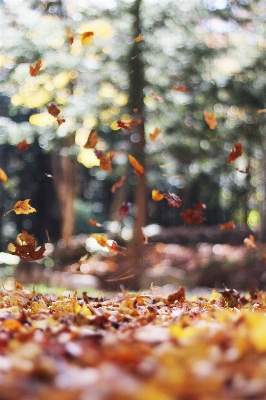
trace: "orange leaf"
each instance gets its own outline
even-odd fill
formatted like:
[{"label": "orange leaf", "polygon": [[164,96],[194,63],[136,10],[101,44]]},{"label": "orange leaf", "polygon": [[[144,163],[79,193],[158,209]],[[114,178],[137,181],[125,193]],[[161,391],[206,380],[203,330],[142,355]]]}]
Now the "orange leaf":
[{"label": "orange leaf", "polygon": [[24,140],[20,142],[17,146],[17,149],[20,151],[24,151],[28,149],[32,144],[31,143],[27,143],[26,139],[24,139]]},{"label": "orange leaf", "polygon": [[257,114],[264,113],[266,113],[266,109],[259,109],[261,110],[257,110]]},{"label": "orange leaf", "polygon": [[128,123],[124,123],[120,120],[118,120],[117,122],[116,120],[118,127],[128,130],[131,130],[132,128],[132,126]]},{"label": "orange leaf", "polygon": [[161,97],[152,92],[151,95],[151,96],[159,102],[164,102],[164,99]]},{"label": "orange leaf", "polygon": [[6,174],[2,168],[0,168],[0,179],[2,182],[6,182],[7,180],[8,179]]},{"label": "orange leaf", "polygon": [[228,164],[231,164],[237,158],[242,155],[242,143],[240,142],[236,143],[235,143],[228,157]]},{"label": "orange leaf", "polygon": [[111,190],[112,193],[114,193],[116,189],[121,187],[123,184],[126,178],[126,176],[122,176],[119,181],[113,184]]},{"label": "orange leaf", "polygon": [[157,190],[153,189],[152,192],[152,199],[155,201],[159,201],[163,200],[164,196],[165,195],[161,194],[159,190]]},{"label": "orange leaf", "polygon": [[81,38],[80,38],[82,46],[86,45],[90,45],[92,42],[94,34],[94,32],[90,31],[86,32],[85,32],[81,34]]},{"label": "orange leaf", "polygon": [[186,92],[188,90],[187,87],[181,85],[179,86],[173,86],[172,89],[173,91]]},{"label": "orange leaf", "polygon": [[222,225],[220,225],[220,230],[235,229],[235,225],[233,221],[230,221]]},{"label": "orange leaf", "polygon": [[19,238],[22,243],[21,245],[13,242],[9,243],[8,248],[9,253],[16,255],[23,259],[27,261],[33,261],[41,259],[45,256],[44,255],[45,247],[43,243],[39,248],[35,249],[35,242],[34,235],[30,235],[25,231],[23,230],[21,234],[20,233]]},{"label": "orange leaf", "polygon": [[72,45],[74,40],[74,34],[70,28],[66,28],[66,34],[67,40],[70,45]]},{"label": "orange leaf", "polygon": [[104,247],[108,247],[108,245],[107,240],[108,240],[104,235],[100,234],[92,234],[90,237],[95,239],[100,246]]},{"label": "orange leaf", "polygon": [[36,212],[36,209],[30,206],[29,203],[30,199],[27,199],[23,201],[18,201],[15,205],[13,209],[14,210],[16,214],[27,214],[31,213]]},{"label": "orange leaf", "polygon": [[136,160],[136,158],[131,155],[128,155],[130,163],[134,168],[137,175],[143,175],[144,171],[144,169],[142,165]]},{"label": "orange leaf", "polygon": [[199,210],[193,210],[189,209],[184,213],[180,214],[182,219],[187,223],[190,224],[195,224],[193,225],[201,224],[204,220],[204,219],[202,215]]},{"label": "orange leaf", "polygon": [[244,240],[244,244],[245,244],[247,248],[251,249],[255,249],[256,248],[255,239],[253,235],[250,235],[249,238],[245,238]]},{"label": "orange leaf", "polygon": [[29,71],[31,76],[33,76],[33,77],[37,75],[42,65],[42,61],[41,59],[37,61],[35,65],[36,66],[30,66],[30,67]]},{"label": "orange leaf", "polygon": [[86,143],[84,146],[84,148],[88,149],[91,148],[95,148],[96,145],[98,140],[98,136],[97,132],[93,129],[91,130]]},{"label": "orange leaf", "polygon": [[169,206],[173,208],[179,208],[181,206],[182,202],[180,198],[176,194],[168,192],[169,193],[164,193],[163,196],[167,201]]},{"label": "orange leaf", "polygon": [[135,38],[135,42],[137,42],[137,43],[143,40],[144,38],[144,36],[140,35],[139,36]]},{"label": "orange leaf", "polygon": [[51,104],[46,107],[50,115],[51,114],[53,117],[57,118],[60,113],[60,109],[53,103]]},{"label": "orange leaf", "polygon": [[113,152],[108,152],[105,158],[103,155],[100,159],[100,169],[105,170],[106,170],[111,173],[112,171],[112,164],[113,158],[115,153]]},{"label": "orange leaf", "polygon": [[149,136],[150,140],[155,141],[158,136],[162,131],[162,129],[156,128],[155,128],[154,132],[149,134]]},{"label": "orange leaf", "polygon": [[13,319],[9,319],[4,321],[3,322],[3,326],[10,331],[16,331],[20,329],[23,325],[17,320]]},{"label": "orange leaf", "polygon": [[216,128],[217,124],[218,124],[214,115],[215,114],[204,112],[204,114],[205,120],[211,130],[214,130]]},{"label": "orange leaf", "polygon": [[89,219],[89,223],[95,227],[102,227],[102,224],[101,224],[96,221],[92,219]]}]

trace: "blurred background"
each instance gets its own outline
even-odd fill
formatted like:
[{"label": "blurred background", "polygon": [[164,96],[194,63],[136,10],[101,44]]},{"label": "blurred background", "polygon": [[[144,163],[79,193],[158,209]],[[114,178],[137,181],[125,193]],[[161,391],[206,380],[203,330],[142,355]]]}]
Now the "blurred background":
[{"label": "blurred background", "polygon": [[[0,166],[8,176],[7,182],[0,182],[0,250],[3,276],[11,273],[13,263],[20,261],[7,255],[7,243],[15,240],[22,229],[34,234],[38,245],[46,243],[48,257],[39,263],[49,278],[52,270],[68,268],[76,273],[78,259],[86,254],[98,254],[99,247],[88,238],[93,233],[104,233],[120,245],[131,249],[132,264],[123,267],[122,272],[140,269],[152,248],[151,243],[171,243],[194,248],[189,258],[199,260],[200,244],[211,243],[205,267],[209,267],[211,258],[227,271],[239,262],[246,251],[258,270],[255,286],[261,285],[264,280],[263,244],[266,233],[265,191],[266,187],[265,95],[266,91],[266,7],[264,1],[238,0],[59,0],[49,1],[19,0],[0,0],[1,43],[0,52]],[[92,149],[83,148],[92,129],[98,132],[97,150],[115,152],[111,173],[99,168],[99,160]],[[202,226],[187,226],[179,215],[199,203],[206,204]],[[150,196],[153,189],[177,194],[183,200],[180,209],[170,208],[166,201],[154,202]],[[19,200],[29,199],[38,212],[28,215],[5,214]],[[158,275],[162,276],[167,268],[180,267],[181,260],[170,260],[164,265],[156,254],[148,266],[160,265]],[[243,240],[252,232],[262,244],[259,252],[243,248]],[[243,155],[232,164],[227,163],[229,153],[237,141],[243,144]],[[205,285],[238,284],[239,278],[229,282],[223,275],[218,280],[218,268],[212,281],[191,283]],[[128,154],[133,155],[145,168],[142,178],[136,175],[128,161]],[[46,108],[51,102],[58,106],[65,121],[60,126]],[[100,266],[109,277],[124,261],[125,255],[117,255],[123,260]],[[108,252],[100,248],[100,263],[82,268],[85,275],[93,274]],[[212,131],[205,121],[204,112],[214,114],[219,125]],[[129,130],[119,128],[117,120],[127,123],[133,119],[141,120]],[[37,76],[30,76],[29,67],[41,59],[42,66]],[[234,220],[236,231],[219,231],[219,225]],[[182,271],[194,271],[201,263],[196,260],[193,266],[184,265],[178,277],[183,280]],[[241,246],[242,254],[224,247],[214,249],[215,244]],[[25,138],[31,145],[26,151],[19,151],[16,146]],[[128,215],[123,217],[119,211],[123,202],[130,203]],[[112,185],[125,175],[124,185],[112,193]],[[157,128],[162,130],[154,142],[149,135]],[[142,227],[150,243],[143,249]],[[88,219],[96,220],[104,226],[99,228],[92,226]],[[81,40],[83,32],[93,32],[85,41]],[[176,246],[175,254],[181,254],[184,249]],[[224,264],[223,254],[229,257]],[[250,261],[241,264],[250,266]]]}]

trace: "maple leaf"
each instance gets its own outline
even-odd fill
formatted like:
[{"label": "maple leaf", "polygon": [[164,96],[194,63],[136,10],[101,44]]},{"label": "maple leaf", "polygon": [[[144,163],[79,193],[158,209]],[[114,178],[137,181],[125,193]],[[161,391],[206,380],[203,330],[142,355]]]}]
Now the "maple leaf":
[{"label": "maple leaf", "polygon": [[72,45],[74,40],[74,34],[71,29],[67,27],[66,30],[66,37],[69,44]]},{"label": "maple leaf", "polygon": [[7,177],[6,173],[5,172],[1,167],[0,170],[0,179],[2,182],[6,182],[8,178]]},{"label": "maple leaf", "polygon": [[218,124],[214,115],[215,114],[204,112],[204,114],[205,120],[211,130],[214,130],[216,128],[217,124]]},{"label": "maple leaf", "polygon": [[139,176],[143,175],[144,171],[144,169],[142,165],[136,160],[136,158],[131,155],[128,155],[129,161],[130,163],[134,168],[135,173]]},{"label": "maple leaf", "polygon": [[40,69],[42,65],[42,61],[41,59],[37,61],[35,65],[36,66],[30,66],[29,71],[31,76],[34,77],[37,75],[40,70]]},{"label": "maple leaf", "polygon": [[29,214],[37,211],[36,210],[36,209],[32,207],[31,207],[29,203],[30,199],[25,199],[27,200],[21,200],[17,202],[12,210],[10,210],[4,214],[4,216],[8,214],[13,211],[17,214]]},{"label": "maple leaf", "polygon": [[90,132],[90,133],[88,137],[87,141],[83,147],[87,149],[94,148],[95,148],[96,145],[98,140],[98,135],[97,133],[93,128]]},{"label": "maple leaf", "polygon": [[122,176],[119,181],[113,184],[111,188],[111,192],[114,193],[116,189],[122,187],[123,184],[126,178],[126,176]]},{"label": "maple leaf", "polygon": [[52,103],[46,107],[49,113],[50,114],[54,117],[57,118],[60,113],[60,109],[53,103]]},{"label": "maple leaf", "polygon": [[80,39],[82,46],[86,45],[90,45],[92,42],[94,34],[94,32],[90,31],[82,33]]},{"label": "maple leaf", "polygon": [[24,140],[19,143],[18,142],[17,149],[20,151],[25,151],[32,145],[31,143],[27,143],[26,139],[24,139]]},{"label": "maple leaf", "polygon": [[179,208],[181,206],[182,202],[180,198],[176,194],[168,192],[169,193],[164,193],[163,196],[167,201],[169,206],[173,208]]},{"label": "maple leaf", "polygon": [[152,134],[151,132],[149,135],[150,140],[155,141],[158,136],[162,131],[163,130],[159,128],[155,128]]},{"label": "maple leaf", "polygon": [[129,203],[125,203],[125,201],[120,208],[119,210],[119,214],[123,217],[127,216],[129,212],[129,209],[131,205],[131,203],[127,202]]},{"label": "maple leaf", "polygon": [[151,95],[151,96],[159,102],[161,103],[164,102],[164,99],[161,97],[152,92]]},{"label": "maple leaf", "polygon": [[235,229],[235,225],[233,221],[230,221],[222,225],[220,225],[220,230]]},{"label": "maple leaf", "polygon": [[95,227],[102,227],[102,224],[101,224],[96,221],[92,219],[88,219],[90,220],[88,222]]},{"label": "maple leaf", "polygon": [[118,127],[119,127],[130,131],[132,128],[132,127],[129,123],[125,123],[120,120],[118,120],[117,122],[116,120]]},{"label": "maple leaf", "polygon": [[186,92],[188,90],[187,87],[181,85],[179,86],[173,86],[172,89],[173,91]]},{"label": "maple leaf", "polygon": [[137,43],[143,40],[144,38],[144,36],[143,35],[139,35],[139,36],[135,38],[135,42],[137,42]]},{"label": "maple leaf", "polygon": [[155,189],[153,189],[152,192],[152,199],[155,201],[160,201],[164,199],[164,194],[160,193],[160,191]]},{"label": "maple leaf", "polygon": [[8,248],[9,253],[16,255],[23,259],[27,261],[34,261],[42,259],[44,257],[45,245],[43,244],[38,248],[36,250],[35,246],[35,242],[34,235],[29,235],[27,231],[22,230],[22,232],[18,237],[22,244],[20,244],[12,242],[9,243]]},{"label": "maple leaf", "polygon": [[235,159],[242,155],[242,143],[240,142],[236,143],[235,143],[228,157],[228,164],[230,164],[235,161]]},{"label": "maple leaf", "polygon": [[255,239],[253,235],[250,235],[249,238],[245,238],[243,242],[246,246],[247,248],[252,249],[256,249]]}]

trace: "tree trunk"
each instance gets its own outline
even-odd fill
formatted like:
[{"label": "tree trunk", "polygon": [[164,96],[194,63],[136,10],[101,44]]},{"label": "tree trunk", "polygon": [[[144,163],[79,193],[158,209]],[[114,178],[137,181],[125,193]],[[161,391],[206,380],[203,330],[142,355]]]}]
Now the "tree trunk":
[{"label": "tree trunk", "polygon": [[75,215],[74,206],[74,202],[76,197],[77,189],[77,160],[73,157],[61,155],[57,152],[53,150],[52,157],[52,166],[55,188],[57,195],[59,204],[61,219],[61,238],[67,242],[74,232]]}]

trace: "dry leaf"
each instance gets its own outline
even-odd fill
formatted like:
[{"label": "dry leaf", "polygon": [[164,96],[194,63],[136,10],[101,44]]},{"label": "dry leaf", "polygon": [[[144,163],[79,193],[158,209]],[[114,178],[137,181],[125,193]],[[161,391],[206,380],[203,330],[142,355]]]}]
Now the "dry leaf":
[{"label": "dry leaf", "polygon": [[131,203],[127,202],[129,203],[125,203],[125,201],[120,208],[119,210],[119,214],[123,217],[127,216],[129,212],[129,209],[131,205]]},{"label": "dry leaf", "polygon": [[144,169],[142,165],[136,160],[136,158],[131,155],[128,155],[129,160],[131,165],[134,167],[135,171],[135,173],[139,176],[143,175],[144,171]]},{"label": "dry leaf", "polygon": [[114,193],[116,189],[122,187],[123,184],[126,178],[126,176],[122,176],[119,181],[113,184],[111,188],[111,192]]},{"label": "dry leaf", "polygon": [[211,130],[214,130],[216,128],[217,124],[218,124],[214,115],[215,114],[204,112],[204,114],[205,120]]},{"label": "dry leaf", "polygon": [[91,130],[86,143],[84,146],[84,148],[88,149],[93,148],[95,148],[96,145],[98,140],[98,136],[97,132],[93,129]]},{"label": "dry leaf", "polygon": [[101,224],[96,221],[92,219],[88,219],[90,220],[88,222],[95,227],[102,227],[102,224]]},{"label": "dry leaf", "polygon": [[80,38],[82,46],[86,45],[90,45],[92,42],[94,34],[94,33],[95,32],[90,31],[82,33]]},{"label": "dry leaf", "polygon": [[242,143],[240,142],[236,143],[235,143],[228,157],[228,164],[231,164],[237,158],[242,155]]},{"label": "dry leaf", "polygon": [[152,199],[155,201],[160,201],[164,199],[164,195],[158,190],[153,189],[152,192]]},{"label": "dry leaf", "polygon": [[220,230],[222,230],[235,229],[235,225],[233,221],[230,221],[222,225],[220,225]]},{"label": "dry leaf", "polygon": [[15,205],[13,209],[14,210],[16,214],[27,214],[31,213],[36,212],[36,209],[30,206],[29,203],[30,199],[25,199],[27,200],[19,201],[15,204]]},{"label": "dry leaf", "polygon": [[188,90],[187,87],[181,85],[179,86],[173,86],[172,89],[173,91],[186,92]]},{"label": "dry leaf", "polygon": [[153,133],[150,133],[149,136],[150,140],[155,141],[158,136],[162,131],[163,130],[159,128],[155,128]]},{"label": "dry leaf", "polygon": [[118,120],[117,122],[116,120],[118,127],[119,127],[130,131],[132,128],[132,127],[129,123],[125,123],[120,120]]},{"label": "dry leaf", "polygon": [[200,211],[196,210],[189,209],[184,213],[180,214],[182,219],[187,223],[196,225],[201,224],[204,220],[205,219],[202,215]]},{"label": "dry leaf", "polygon": [[7,180],[8,179],[6,174],[2,168],[0,168],[0,179],[2,182],[6,182]]},{"label": "dry leaf", "polygon": [[21,245],[17,243],[11,242],[8,246],[8,250],[11,254],[16,255],[23,259],[27,261],[33,261],[42,259],[44,256],[45,247],[43,243],[40,247],[36,249],[35,246],[35,242],[34,235],[29,235],[26,231],[22,230],[22,232],[19,236],[19,240],[20,240],[22,244]]},{"label": "dry leaf", "polygon": [[169,206],[173,208],[179,208],[181,206],[182,202],[180,198],[176,194],[168,192],[169,193],[164,193],[163,196],[167,201]]},{"label": "dry leaf", "polygon": [[144,38],[144,36],[143,35],[139,35],[139,36],[135,38],[135,42],[137,42],[137,43],[143,40]]},{"label": "dry leaf", "polygon": [[24,140],[20,142],[17,146],[17,149],[20,151],[25,151],[32,145],[31,143],[27,143],[26,139],[24,139]]},{"label": "dry leaf", "polygon": [[60,113],[60,109],[53,103],[51,104],[46,107],[50,115],[51,114],[53,117],[57,118]]},{"label": "dry leaf", "polygon": [[107,170],[110,174],[112,171],[112,166],[113,158],[115,153],[113,152],[108,152],[105,158],[103,155],[100,159],[100,169],[105,170]]},{"label": "dry leaf", "polygon": [[253,235],[250,235],[249,238],[245,238],[244,240],[244,244],[245,244],[247,248],[252,249],[256,249],[255,239]]},{"label": "dry leaf", "polygon": [[36,66],[30,66],[29,71],[31,76],[35,77],[38,73],[42,65],[42,61],[41,59],[37,61],[35,65]]},{"label": "dry leaf", "polygon": [[66,34],[67,40],[70,45],[72,45],[74,40],[74,34],[70,28],[66,28]]}]

